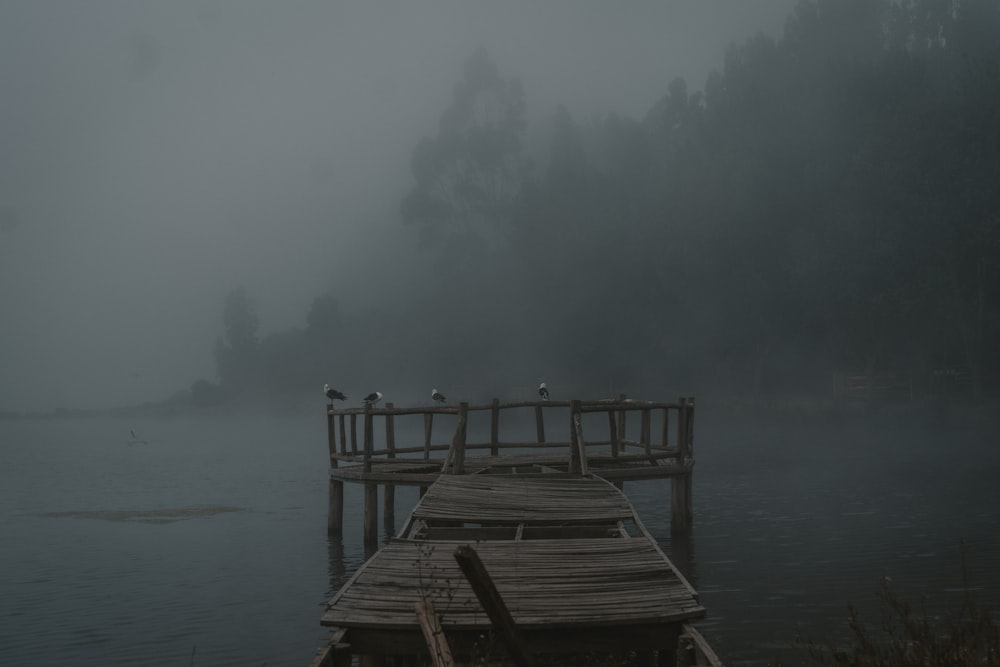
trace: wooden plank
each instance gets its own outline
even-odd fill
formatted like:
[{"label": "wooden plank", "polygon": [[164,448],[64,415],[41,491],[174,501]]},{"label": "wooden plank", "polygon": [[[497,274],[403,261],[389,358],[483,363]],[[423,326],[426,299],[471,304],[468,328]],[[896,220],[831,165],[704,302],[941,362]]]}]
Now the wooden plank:
[{"label": "wooden plank", "polygon": [[[478,543],[477,550],[519,627],[526,629],[551,629],[585,627],[610,627],[652,623],[667,624],[704,617],[704,612],[684,581],[649,537],[628,539],[532,540]],[[344,587],[323,616],[323,625],[380,628],[414,628],[413,603],[419,599],[448,600],[445,628],[483,629],[487,622],[479,611],[474,592],[462,578],[450,553],[467,542],[393,540],[367,563],[361,576]]]},{"label": "wooden plank", "polygon": [[468,545],[462,545],[455,550],[454,556],[462,572],[491,621],[494,628],[505,645],[512,662],[519,667],[530,667],[534,662],[502,597],[498,591],[489,573],[474,548]]},{"label": "wooden plank", "polygon": [[433,604],[430,600],[420,600],[415,603],[415,609],[434,667],[453,667],[455,663],[452,656],[451,650],[441,626],[440,619],[434,609]]}]

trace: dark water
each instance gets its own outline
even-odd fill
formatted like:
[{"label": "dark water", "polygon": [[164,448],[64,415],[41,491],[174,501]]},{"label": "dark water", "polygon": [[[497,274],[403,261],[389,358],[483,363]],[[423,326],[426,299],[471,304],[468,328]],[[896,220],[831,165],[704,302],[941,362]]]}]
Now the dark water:
[{"label": "dark water", "polygon": [[[135,422],[99,418],[55,421],[0,422],[0,502],[3,534],[0,555],[0,665],[306,665],[328,634],[318,625],[325,600],[362,561],[359,486],[347,485],[344,540],[330,544],[326,537],[325,423],[318,416],[274,418],[180,418]],[[772,420],[719,418],[702,406],[696,431],[695,528],[690,540],[670,540],[668,482],[631,483],[625,487],[646,524],[697,586],[710,617],[699,626],[729,664],[801,663],[807,656],[795,638],[833,638],[845,634],[847,604],[872,605],[877,582],[887,575],[896,591],[947,604],[961,598],[960,540],[965,539],[970,580],[980,599],[996,608],[1000,578],[1000,498],[995,482],[1000,466],[996,433],[957,419],[929,424],[907,417],[852,420],[846,425],[827,419],[778,424]],[[414,490],[398,489],[396,514],[402,518],[417,498]],[[127,444],[131,428],[149,443]]]}]

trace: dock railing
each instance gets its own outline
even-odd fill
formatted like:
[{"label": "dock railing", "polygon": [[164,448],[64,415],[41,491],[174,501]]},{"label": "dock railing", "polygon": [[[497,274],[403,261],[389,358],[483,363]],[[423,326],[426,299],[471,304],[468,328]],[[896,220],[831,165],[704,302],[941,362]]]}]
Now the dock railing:
[{"label": "dock railing", "polygon": [[[442,473],[464,474],[467,455],[499,457],[509,453],[531,451],[569,453],[569,471],[587,475],[589,463],[610,458],[613,463],[650,462],[660,459],[675,459],[680,463],[693,458],[694,398],[681,396],[676,402],[637,401],[622,396],[617,399],[590,401],[526,401],[504,402],[494,398],[489,404],[462,403],[444,406],[396,407],[390,402],[381,407],[337,408],[327,405],[327,424],[330,465],[336,469],[341,463],[360,464],[365,473],[371,473],[374,464],[404,458],[409,460],[440,461]],[[535,438],[531,440],[501,440],[501,419],[526,410],[534,411]],[[423,418],[423,443],[397,446],[397,418]],[[569,418],[565,441],[548,439],[546,413],[568,410]],[[479,413],[489,413],[489,437],[477,440],[469,438],[469,421]],[[450,442],[435,441],[435,420],[441,422],[440,416],[455,416]],[[384,430],[382,442],[376,446],[376,419]],[[607,427],[601,428],[593,417],[605,413]],[[638,413],[638,428],[629,419],[630,413]],[[658,426],[658,439],[653,436],[653,423]]]}]

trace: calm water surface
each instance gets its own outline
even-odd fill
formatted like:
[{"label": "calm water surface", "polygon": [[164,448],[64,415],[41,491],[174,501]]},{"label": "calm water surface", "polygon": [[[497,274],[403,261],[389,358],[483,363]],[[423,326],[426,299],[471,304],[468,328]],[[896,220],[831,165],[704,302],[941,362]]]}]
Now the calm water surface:
[{"label": "calm water surface", "polygon": [[[104,418],[0,422],[0,504],[3,526],[0,565],[0,665],[283,665],[304,667],[328,634],[318,623],[326,600],[362,562],[359,486],[347,485],[344,541],[328,542],[325,532],[327,492],[325,426],[321,411],[317,416],[125,420]],[[997,433],[956,422],[928,425],[912,419],[855,420],[846,426],[819,419],[789,423],[713,418],[710,407],[700,407],[696,432],[695,529],[688,541],[669,538],[669,484],[658,480],[625,486],[646,524],[697,587],[710,616],[699,626],[730,664],[801,663],[807,656],[794,640],[843,636],[848,601],[870,608],[877,583],[887,575],[898,592],[948,604],[960,598],[962,586],[959,540],[966,540],[970,581],[981,600],[996,608],[1000,578],[1000,494],[994,481],[1000,468]],[[413,489],[397,489],[397,517],[403,517],[417,498]],[[130,428],[149,442],[128,445]]]}]

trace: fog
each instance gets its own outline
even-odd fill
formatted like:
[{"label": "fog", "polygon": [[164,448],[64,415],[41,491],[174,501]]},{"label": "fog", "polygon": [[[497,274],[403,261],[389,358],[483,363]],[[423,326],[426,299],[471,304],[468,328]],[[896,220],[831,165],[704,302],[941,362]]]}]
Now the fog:
[{"label": "fog", "polygon": [[428,271],[413,229],[399,223],[399,202],[411,186],[410,155],[420,138],[433,133],[469,55],[482,46],[505,76],[521,79],[530,120],[550,115],[560,103],[580,120],[615,113],[640,119],[663,95],[671,79],[684,76],[691,91],[701,88],[710,71],[721,66],[727,45],[758,32],[779,35],[793,0],[636,2],[623,7],[601,1],[519,2],[169,2],[10,0],[0,4],[0,212],[0,411],[112,407],[161,399],[201,378],[215,378],[212,343],[222,335],[222,304],[229,291],[243,285],[256,302],[262,335],[302,324],[312,299],[332,289],[344,311],[388,302],[425,287],[415,278]]}]

